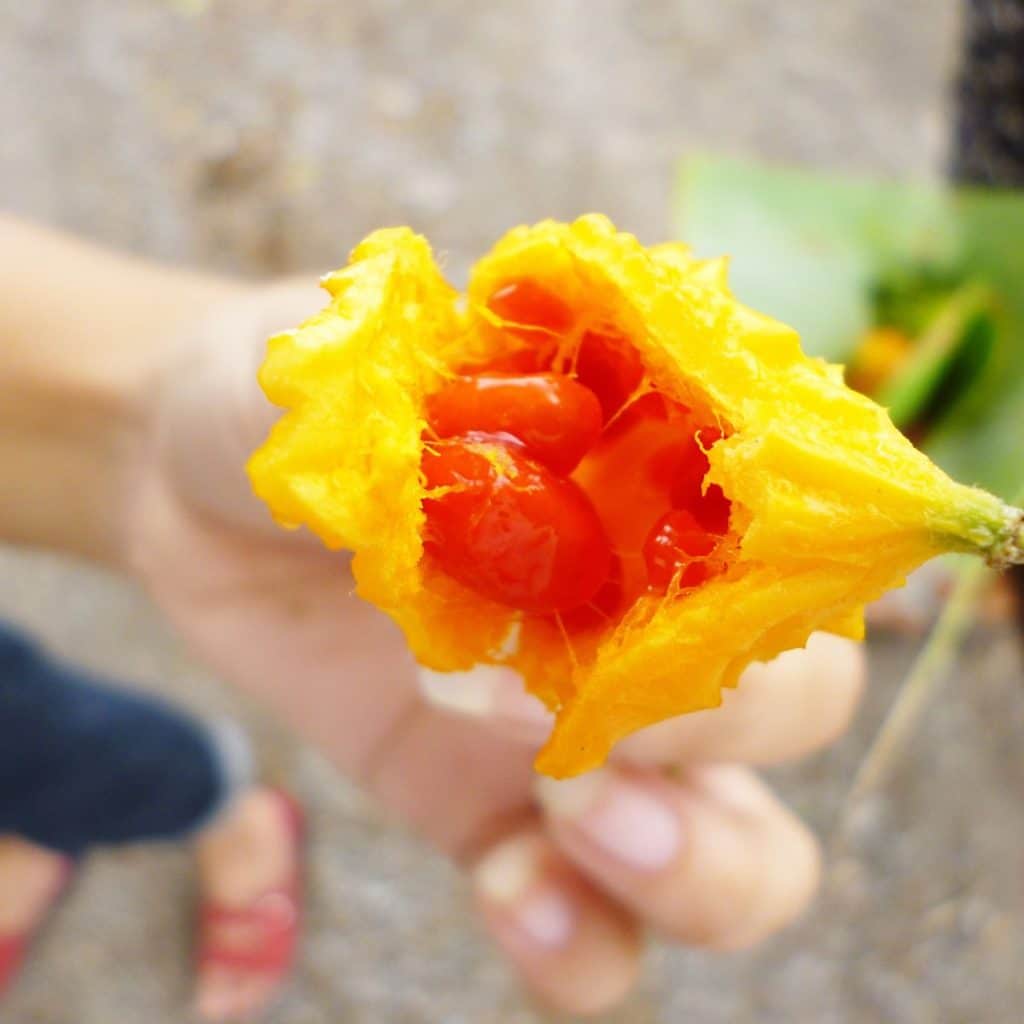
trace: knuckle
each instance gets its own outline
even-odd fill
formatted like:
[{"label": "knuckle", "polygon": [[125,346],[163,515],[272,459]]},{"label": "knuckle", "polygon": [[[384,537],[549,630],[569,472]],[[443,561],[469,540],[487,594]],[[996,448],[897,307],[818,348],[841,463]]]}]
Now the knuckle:
[{"label": "knuckle", "polygon": [[800,822],[794,818],[775,863],[783,865],[782,870],[777,869],[768,877],[760,877],[747,895],[746,913],[734,919],[733,927],[721,930],[709,945],[715,950],[725,952],[741,951],[754,946],[790,924],[806,910],[820,886],[822,867],[820,847],[812,833]]},{"label": "knuckle", "polygon": [[725,952],[742,950],[756,944],[788,924],[805,910],[819,887],[822,874],[821,852],[817,839],[802,821],[785,811],[759,825],[760,840],[744,840],[745,854],[716,871],[714,877],[697,878],[690,870],[676,878],[673,894],[663,894],[660,904],[664,909],[658,916],[659,930],[670,940],[680,944]]},{"label": "knuckle", "polygon": [[817,746],[827,745],[838,739],[848,728],[854,716],[866,682],[866,658],[861,646],[846,642],[843,647],[836,650],[826,667],[832,685],[820,688],[825,704],[819,719],[820,729]]}]

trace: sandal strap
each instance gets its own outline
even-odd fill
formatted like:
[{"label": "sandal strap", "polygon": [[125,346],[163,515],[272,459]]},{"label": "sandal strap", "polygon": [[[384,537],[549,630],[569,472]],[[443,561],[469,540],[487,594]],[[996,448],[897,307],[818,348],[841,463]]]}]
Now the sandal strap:
[{"label": "sandal strap", "polygon": [[[269,891],[247,907],[234,907],[209,903],[201,909],[201,925],[203,937],[199,954],[200,963],[266,974],[276,974],[290,967],[297,941],[299,918],[298,904],[294,888],[287,887]],[[252,934],[252,942],[236,946],[217,937],[217,931],[225,926],[247,930]]]},{"label": "sandal strap", "polygon": [[[200,967],[217,966],[274,977],[283,975],[290,969],[298,942],[300,924],[302,891],[301,868],[297,867],[285,884],[271,889],[249,904],[240,907],[208,902],[202,905],[200,911],[201,940],[197,958]],[[296,856],[301,858],[305,835],[305,818],[301,807],[285,790],[274,790],[281,806]],[[222,932],[218,937],[218,929],[237,928],[253,935],[251,942],[240,945],[226,942]]]},{"label": "sandal strap", "polygon": [[0,964],[10,958],[19,957],[23,954],[27,941],[26,935],[22,934],[6,934],[0,933]]},{"label": "sandal strap", "polygon": [[29,939],[24,935],[9,934],[0,934],[0,996],[2,996],[18,974],[26,953]]},{"label": "sandal strap", "polygon": [[37,920],[21,933],[0,933],[0,996],[4,993],[16,977],[34,939],[66,892],[76,869],[76,861],[71,858],[66,858],[47,902]]}]

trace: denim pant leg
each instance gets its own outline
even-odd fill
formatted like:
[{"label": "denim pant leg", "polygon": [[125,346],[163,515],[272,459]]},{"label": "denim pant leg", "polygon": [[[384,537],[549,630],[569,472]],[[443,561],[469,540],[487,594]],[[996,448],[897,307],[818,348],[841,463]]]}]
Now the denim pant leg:
[{"label": "denim pant leg", "polygon": [[0,623],[0,834],[16,834],[35,843],[76,856],[95,844],[180,838],[200,828],[233,796],[245,773],[246,752],[243,738],[208,728],[157,699],[120,691],[48,658],[28,641]]}]

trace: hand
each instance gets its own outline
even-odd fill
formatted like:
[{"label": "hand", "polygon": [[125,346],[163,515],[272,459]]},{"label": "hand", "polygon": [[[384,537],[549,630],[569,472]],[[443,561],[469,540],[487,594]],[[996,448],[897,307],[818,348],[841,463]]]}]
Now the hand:
[{"label": "hand", "polygon": [[607,769],[566,783],[537,780],[529,766],[548,724],[546,713],[505,670],[482,669],[456,677],[419,673],[391,621],[355,596],[346,556],[325,551],[310,535],[279,531],[250,492],[242,466],[276,415],[259,393],[254,376],[268,335],[318,310],[324,301],[310,285],[280,285],[234,298],[181,337],[165,368],[145,425],[151,442],[128,477],[129,509],[121,559],[144,581],[161,607],[215,671],[267,702],[404,821],[469,870],[485,924],[532,991],[553,1007],[580,1014],[603,1010],[618,1001],[634,981],[643,931],[650,927],[674,942],[726,950],[754,944],[800,913],[815,889],[819,869],[816,842],[745,766],[798,757],[835,738],[846,726],[862,685],[863,663],[857,647],[832,637],[816,636],[807,649],[752,668],[721,708],[661,724],[624,742]]}]

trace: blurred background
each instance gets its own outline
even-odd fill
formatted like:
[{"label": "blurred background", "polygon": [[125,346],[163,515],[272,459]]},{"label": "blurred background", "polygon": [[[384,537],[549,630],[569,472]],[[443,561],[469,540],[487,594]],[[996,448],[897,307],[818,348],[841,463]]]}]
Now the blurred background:
[{"label": "blurred background", "polygon": [[[788,0],[488,0],[346,0],[32,0],[0,0],[0,191],[9,210],[145,255],[257,276],[334,268],[363,234],[378,226],[405,222],[428,235],[458,281],[473,258],[513,223],[600,210],[648,243],[672,237],[671,194],[677,160],[704,151],[780,159],[820,168],[938,179],[947,163],[951,89],[960,43],[956,0]],[[654,949],[641,989],[613,1022],[948,1022],[1010,1024],[1024,1015],[1024,756],[1024,685],[1016,637],[1006,625],[979,628],[955,676],[933,702],[881,795],[864,806],[832,849],[823,898],[801,924],[758,952],[727,957]],[[253,728],[266,772],[294,787],[310,805],[314,827],[309,930],[296,983],[270,1019],[285,1024],[540,1021],[478,933],[461,882],[448,866],[385,822],[317,756],[202,673],[151,613],[143,596],[106,575],[32,554],[0,551],[0,615],[32,627],[60,652],[174,697],[207,714],[235,713]],[[149,848],[94,856],[0,1017],[16,1024],[170,1024],[187,1018],[192,865],[185,851]],[[846,791],[913,654],[914,641],[886,636],[872,642],[873,686],[854,730],[837,748],[795,768],[770,773],[787,797],[828,843]]]}]

